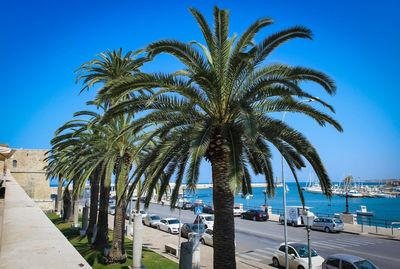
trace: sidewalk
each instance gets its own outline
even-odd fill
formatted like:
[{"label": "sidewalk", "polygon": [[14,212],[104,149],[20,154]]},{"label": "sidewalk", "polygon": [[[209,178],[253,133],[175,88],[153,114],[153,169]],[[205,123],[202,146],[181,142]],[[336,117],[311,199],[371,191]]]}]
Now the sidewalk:
[{"label": "sidewalk", "polygon": [[[385,239],[394,240],[399,240],[400,242],[400,231],[397,227],[393,229],[393,236],[392,233],[392,229],[390,228],[379,227],[362,225],[356,224],[352,224],[344,223],[344,233],[356,234],[373,236]],[[279,220],[279,215],[275,214],[269,214],[270,218],[269,221],[273,221],[278,222]]]},{"label": "sidewalk", "polygon": [[43,269],[64,268],[92,268],[88,263],[46,216],[36,203],[32,200],[10,174],[8,173],[6,177],[6,191],[4,205],[4,215],[0,220],[2,225],[0,240],[0,269],[39,268]]},{"label": "sidewalk", "polygon": [[[152,228],[143,225],[143,246],[144,246],[157,253],[179,264],[179,260],[174,255],[168,254],[165,250],[165,244],[173,244],[178,245],[178,236],[174,235]],[[213,248],[202,244],[200,246],[201,268],[213,268]],[[261,264],[256,262],[237,258],[236,261],[238,269],[256,269],[275,268],[265,264]],[[114,216],[109,215],[109,228],[113,230],[113,220]],[[236,249],[237,252],[241,252],[246,251],[246,249],[242,249],[238,247]],[[181,238],[181,242],[185,242],[188,240],[185,238]],[[125,222],[128,224],[128,221]]]}]

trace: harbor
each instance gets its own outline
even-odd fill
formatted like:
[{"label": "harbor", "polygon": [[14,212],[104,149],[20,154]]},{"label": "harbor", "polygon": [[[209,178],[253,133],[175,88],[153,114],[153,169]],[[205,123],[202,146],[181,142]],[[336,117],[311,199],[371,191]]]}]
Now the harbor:
[{"label": "harbor", "polygon": [[[373,217],[377,219],[397,221],[400,221],[400,197],[396,195],[397,198],[382,199],[366,197],[348,198],[349,211],[354,214],[357,214],[357,210],[361,210],[361,206],[366,206],[367,210],[374,212]],[[346,208],[346,196],[333,195],[329,200],[324,194],[308,192],[304,190],[305,205],[311,207],[313,212],[332,215],[345,212]],[[243,209],[259,208],[266,203],[274,209],[279,210],[283,210],[283,188],[278,186],[275,190],[275,196],[269,199],[264,192],[265,187],[253,187],[251,195],[247,196],[237,193],[235,196],[235,203],[243,204]],[[185,191],[185,195],[191,200],[200,200],[206,204],[212,204],[212,188],[198,188],[195,194]],[[301,205],[296,183],[292,182],[286,184],[289,191],[287,191],[287,206],[296,206]],[[372,182],[361,184],[364,186],[380,186],[385,185]],[[300,187],[305,189],[307,182],[300,182]],[[334,185],[340,183],[332,183]]]}]

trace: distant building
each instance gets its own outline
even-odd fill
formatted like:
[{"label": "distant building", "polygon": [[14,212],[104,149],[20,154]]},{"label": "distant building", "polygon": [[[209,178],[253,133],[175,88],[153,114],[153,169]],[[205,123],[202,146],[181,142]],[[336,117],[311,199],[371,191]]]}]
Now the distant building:
[{"label": "distant building", "polygon": [[[50,185],[45,173],[45,167],[48,163],[44,160],[46,157],[46,152],[49,150],[23,149],[16,149],[14,154],[8,159],[5,162],[7,169],[25,191],[39,206],[43,210],[54,210],[54,204],[51,199],[50,194]],[[4,165],[2,161],[0,165],[2,172]]]}]

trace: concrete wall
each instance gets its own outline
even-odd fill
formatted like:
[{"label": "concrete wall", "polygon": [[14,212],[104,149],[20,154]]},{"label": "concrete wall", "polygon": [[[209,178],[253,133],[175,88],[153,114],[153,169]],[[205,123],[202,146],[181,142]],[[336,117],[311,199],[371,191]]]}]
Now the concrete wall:
[{"label": "concrete wall", "polygon": [[[48,164],[45,160],[47,150],[23,149],[17,149],[13,156],[6,160],[7,169],[13,177],[31,198],[35,200],[43,210],[54,210],[54,204],[51,200],[50,195],[50,184],[46,177],[44,167]],[[3,168],[3,162],[1,162],[1,171]]]},{"label": "concrete wall", "polygon": [[5,269],[14,268],[18,269],[33,268],[47,269],[62,268],[92,268],[86,261],[57,228],[52,223],[38,206],[24,191],[8,172],[7,177],[2,230],[0,241],[0,269]]}]

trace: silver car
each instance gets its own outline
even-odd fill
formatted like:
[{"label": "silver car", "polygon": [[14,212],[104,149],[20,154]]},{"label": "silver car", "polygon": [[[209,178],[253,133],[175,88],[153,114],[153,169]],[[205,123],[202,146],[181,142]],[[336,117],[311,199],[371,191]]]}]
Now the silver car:
[{"label": "silver car", "polygon": [[202,235],[200,240],[202,244],[213,246],[213,230],[208,228]]},{"label": "silver car", "polygon": [[143,224],[148,226],[151,227],[158,227],[158,223],[159,224],[161,219],[160,216],[153,214],[148,214],[143,220]]},{"label": "silver car", "polygon": [[320,230],[327,232],[336,232],[343,231],[344,227],[344,225],[342,221],[340,219],[336,218],[324,218],[320,217],[315,219],[314,218],[313,224],[311,227],[311,229]]},{"label": "silver car", "polygon": [[373,264],[369,261],[363,258],[351,255],[345,254],[336,254],[328,256],[322,264],[322,269],[356,269],[363,268],[374,269],[378,269],[378,267]]}]

